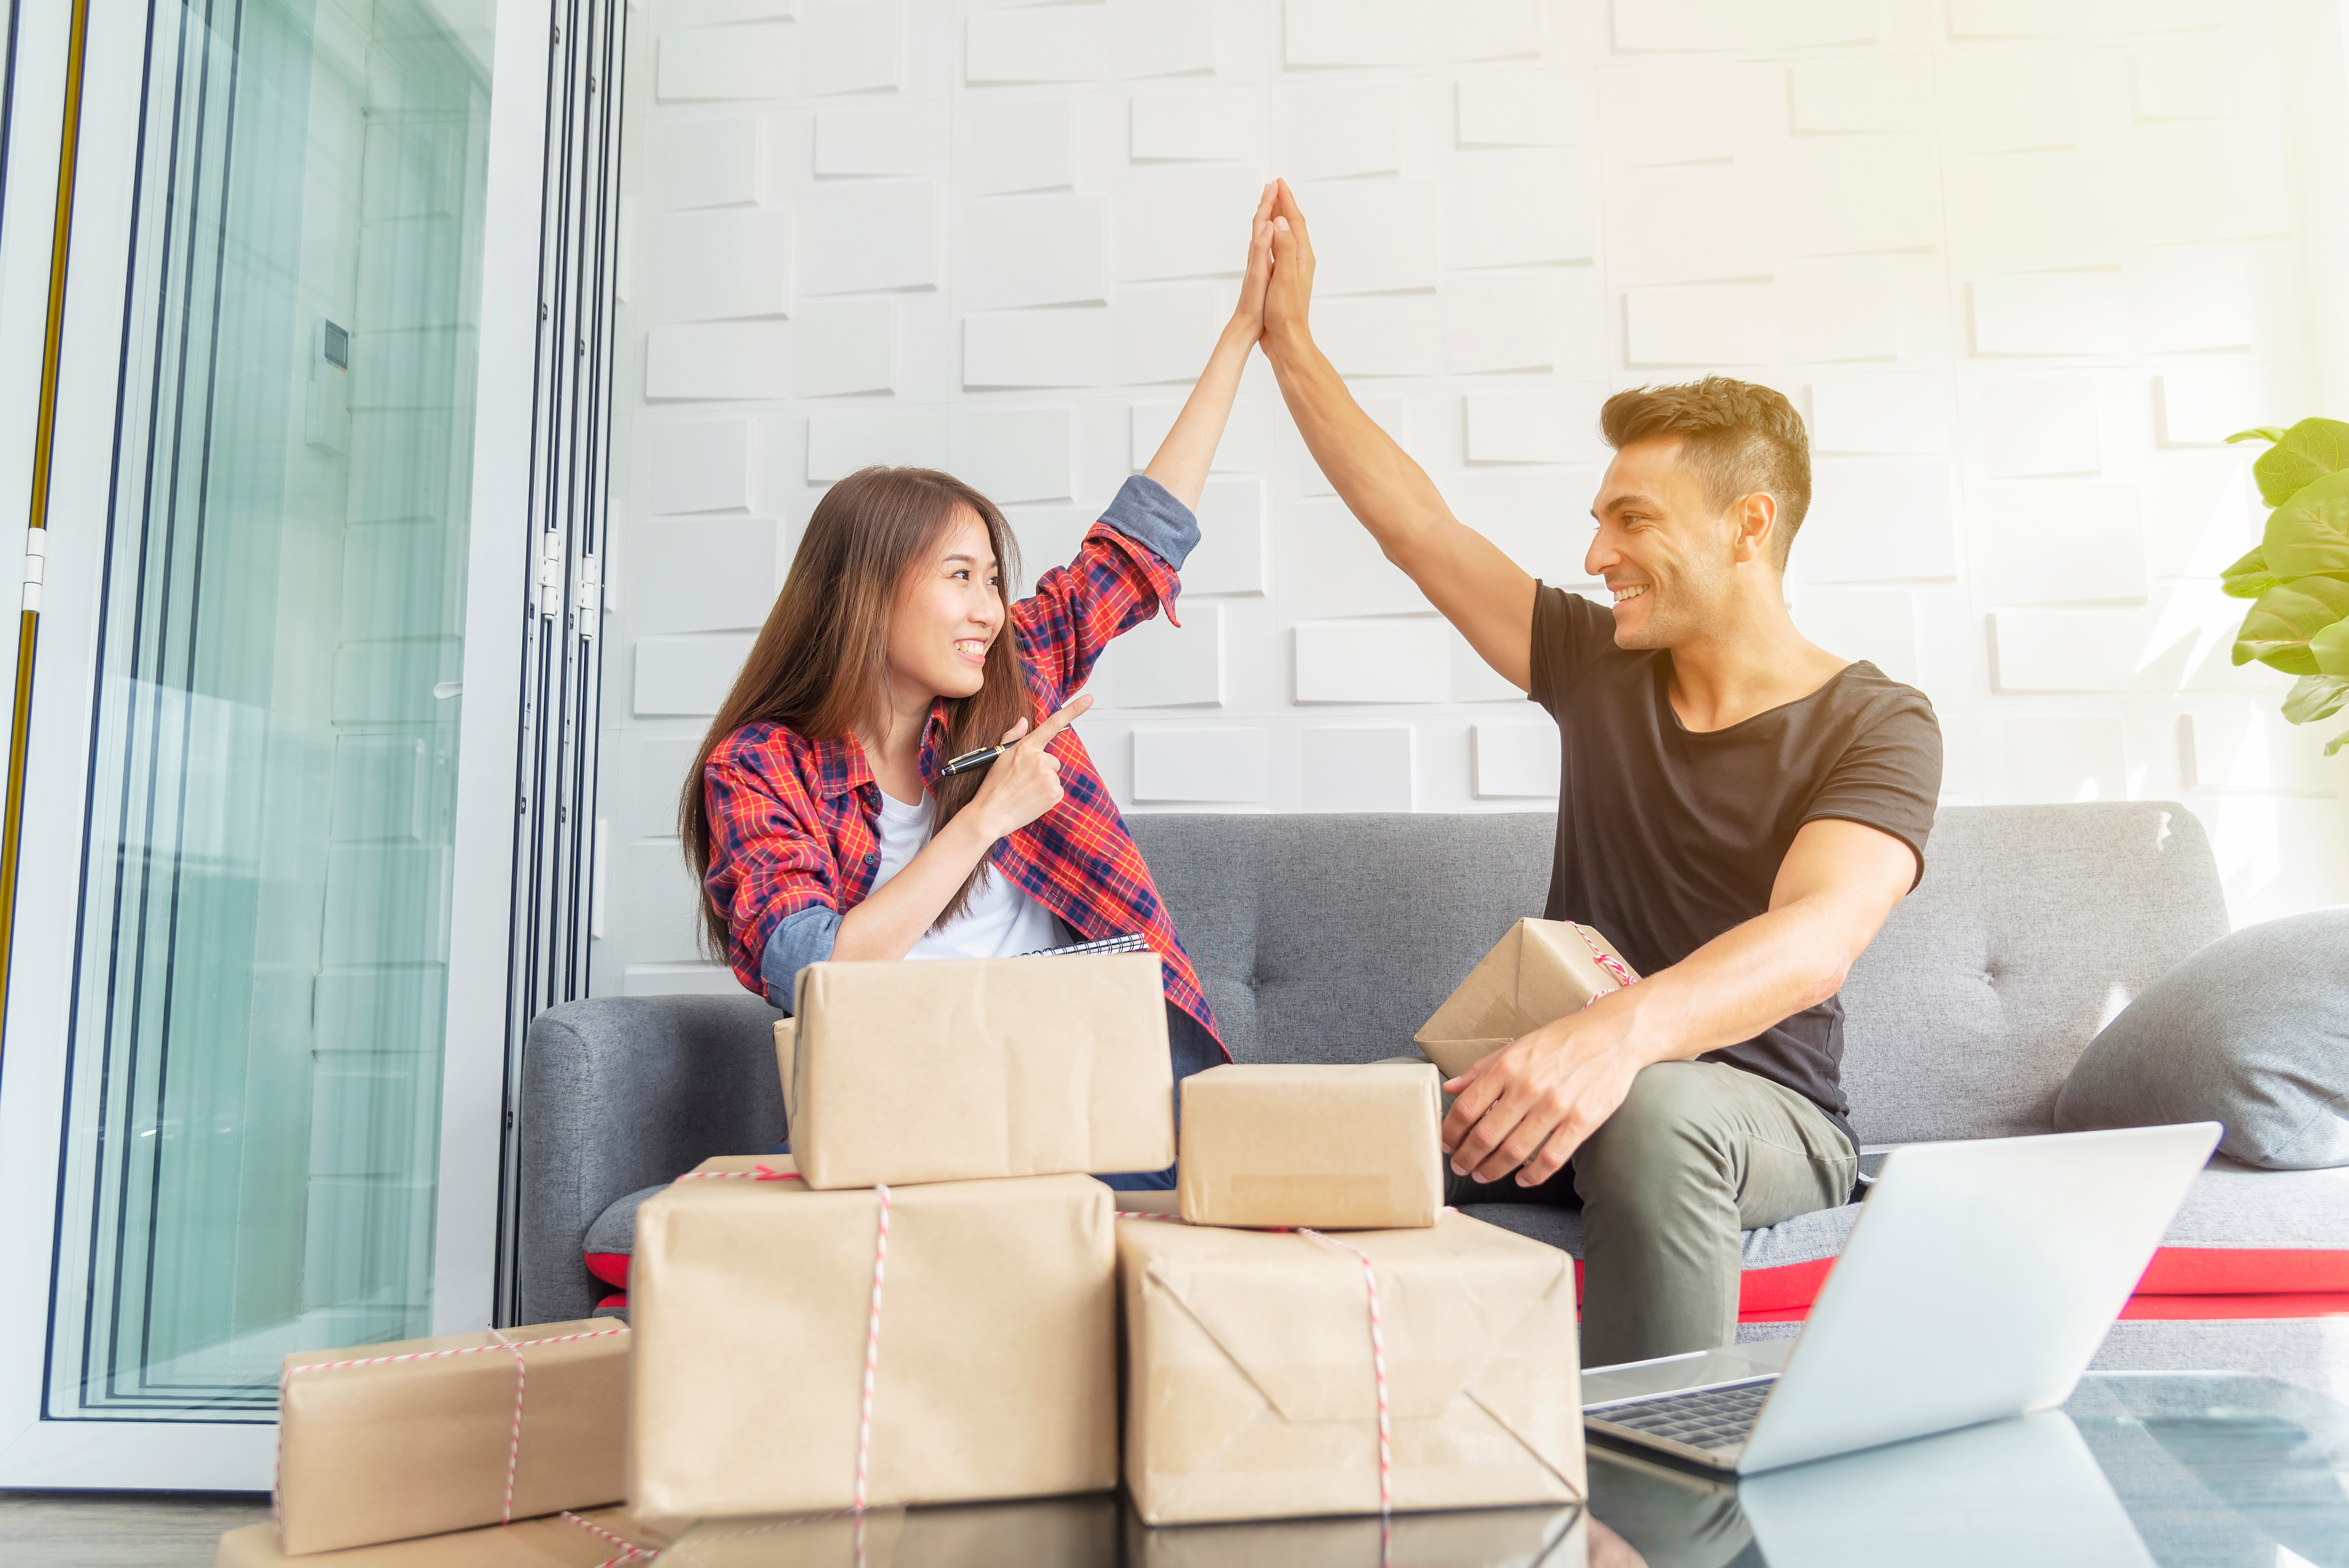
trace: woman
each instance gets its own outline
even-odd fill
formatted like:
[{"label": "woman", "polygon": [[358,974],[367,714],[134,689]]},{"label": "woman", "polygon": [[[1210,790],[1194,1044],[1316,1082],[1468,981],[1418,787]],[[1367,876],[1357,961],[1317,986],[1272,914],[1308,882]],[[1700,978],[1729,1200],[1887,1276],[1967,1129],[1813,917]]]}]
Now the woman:
[{"label": "woman", "polygon": [[[709,733],[679,808],[685,854],[706,891],[705,928],[743,985],[789,1011],[799,970],[813,961],[1011,956],[1071,942],[1139,932],[1162,959],[1175,1077],[1228,1059],[1196,975],[1101,778],[1070,724],[1092,705],[1077,693],[1112,638],[1175,603],[1181,564],[1199,536],[1193,513],[1261,320],[1270,254],[1272,187],[1257,211],[1238,304],[1185,407],[1144,472],[1128,480],[1069,566],[1046,572],[1031,598],[1007,604],[1003,583],[1016,580],[1016,544],[999,510],[968,485],[932,469],[869,468],[835,483],[813,511],[783,589]],[[986,768],[942,779],[945,759],[1000,742],[1016,744]],[[1171,1171],[1118,1178],[1112,1185],[1171,1185]]]}]

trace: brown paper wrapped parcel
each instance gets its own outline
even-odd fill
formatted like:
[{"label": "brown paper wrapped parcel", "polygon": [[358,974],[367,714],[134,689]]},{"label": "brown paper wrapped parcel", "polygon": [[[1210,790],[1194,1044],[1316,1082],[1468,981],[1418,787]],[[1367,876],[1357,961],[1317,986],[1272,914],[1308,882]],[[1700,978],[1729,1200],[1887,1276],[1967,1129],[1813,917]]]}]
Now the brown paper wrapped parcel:
[{"label": "brown paper wrapped parcel", "polygon": [[[626,1325],[596,1318],[503,1330],[513,1349],[482,1332],[288,1356],[282,1373],[276,1512],[281,1550],[293,1556],[495,1524],[504,1518],[510,1462],[512,1519],[609,1505],[625,1496],[624,1448],[630,1337]],[[518,1377],[522,1391],[519,1446],[515,1446]]]},{"label": "brown paper wrapped parcel", "polygon": [[1639,975],[1596,929],[1568,922],[1523,918],[1500,940],[1413,1037],[1416,1045],[1448,1079],[1520,1036],[1588,1006],[1595,997],[1636,981]]},{"label": "brown paper wrapped parcel", "polygon": [[1215,1067],[1183,1079],[1179,1183],[1181,1213],[1194,1224],[1372,1229],[1433,1226],[1443,1205],[1444,1167],[1440,1145],[1441,1074],[1424,1064],[1381,1063],[1357,1066],[1239,1064]]},{"label": "brown paper wrapped parcel", "polygon": [[[1378,1389],[1371,1355],[1365,1270],[1360,1256],[1314,1237],[1136,1219],[1118,1221],[1118,1251],[1127,1349],[1124,1478],[1138,1511],[1151,1524],[1379,1511]],[[1349,1233],[1339,1239],[1368,1256],[1376,1274],[1391,1408],[1393,1507],[1402,1511],[1583,1501],[1586,1496],[1572,1261],[1564,1252],[1449,1212],[1431,1228]]]},{"label": "brown paper wrapped parcel", "polygon": [[818,1190],[1061,1173],[1158,1171],[1175,1162],[1172,1072],[1159,959],[1152,954],[1100,956],[809,965],[798,977],[788,1106],[792,1148],[807,1184]]},{"label": "brown paper wrapped parcel", "polygon": [[578,1513],[574,1519],[557,1515],[398,1542],[349,1548],[318,1555],[291,1557],[280,1551],[273,1526],[264,1523],[223,1533],[216,1555],[216,1568],[266,1568],[296,1562],[317,1568],[595,1568],[618,1562],[649,1561],[667,1540],[618,1507]]},{"label": "brown paper wrapped parcel", "polygon": [[[812,1191],[801,1181],[725,1178],[681,1180],[638,1210],[632,1271],[633,1397],[627,1496],[639,1517],[673,1529],[698,1518],[822,1511],[852,1502],[881,1195],[872,1189]],[[1116,1481],[1114,1241],[1111,1190],[1088,1176],[1067,1175],[892,1187],[869,1456],[868,1501],[877,1504],[971,1501],[1095,1491]]]}]

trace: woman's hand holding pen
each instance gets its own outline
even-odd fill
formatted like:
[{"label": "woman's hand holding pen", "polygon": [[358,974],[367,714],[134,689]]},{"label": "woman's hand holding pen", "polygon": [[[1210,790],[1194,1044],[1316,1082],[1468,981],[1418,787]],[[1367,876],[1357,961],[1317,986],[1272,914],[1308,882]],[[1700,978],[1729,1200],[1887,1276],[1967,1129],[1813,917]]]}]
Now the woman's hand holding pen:
[{"label": "woman's hand holding pen", "polygon": [[1009,748],[988,765],[988,776],[968,809],[991,842],[1035,821],[1060,803],[1064,794],[1059,779],[1060,760],[1049,752],[1048,745],[1093,704],[1090,694],[1077,696],[1031,730],[1024,717],[1002,737]]}]

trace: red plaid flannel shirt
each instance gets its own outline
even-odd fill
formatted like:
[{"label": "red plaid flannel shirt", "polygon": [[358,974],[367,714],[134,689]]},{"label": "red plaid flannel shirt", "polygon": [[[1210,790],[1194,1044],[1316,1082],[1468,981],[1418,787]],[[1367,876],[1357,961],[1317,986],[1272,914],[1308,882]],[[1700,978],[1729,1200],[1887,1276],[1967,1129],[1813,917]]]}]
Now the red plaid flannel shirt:
[{"label": "red plaid flannel shirt", "polygon": [[[870,894],[876,872],[880,787],[855,738],[810,738],[776,723],[753,723],[732,733],[711,754],[702,773],[712,847],[704,887],[730,928],[730,966],[745,987],[764,995],[762,960],[771,932],[783,919],[816,904],[844,913]],[[1080,738],[1071,729],[1050,743],[1066,798],[1042,818],[996,843],[989,861],[1087,941],[1137,931],[1162,958],[1166,997],[1220,1040],[1212,1012],[1142,856]],[[1052,568],[1009,614],[1039,720],[1055,711],[1081,686],[1111,639],[1174,604],[1180,585],[1176,572],[1146,547],[1103,524],[1093,526],[1071,566]],[[933,784],[947,733],[944,700],[933,706],[918,758],[925,784]]]}]

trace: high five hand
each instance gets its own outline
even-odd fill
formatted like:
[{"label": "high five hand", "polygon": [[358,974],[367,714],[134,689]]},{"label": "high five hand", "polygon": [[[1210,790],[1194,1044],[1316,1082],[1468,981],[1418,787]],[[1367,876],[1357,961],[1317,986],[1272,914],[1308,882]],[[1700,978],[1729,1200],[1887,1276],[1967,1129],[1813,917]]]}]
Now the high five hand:
[{"label": "high five hand", "polygon": [[1267,184],[1251,222],[1251,235],[1242,283],[1234,315],[1234,325],[1250,343],[1260,337],[1264,330],[1265,297],[1272,269],[1273,210],[1277,193],[1277,184]]},{"label": "high five hand", "polygon": [[988,776],[969,807],[990,839],[999,839],[1027,826],[1052,810],[1064,797],[1058,776],[1061,763],[1046,748],[1092,704],[1091,696],[1077,696],[1030,732],[1030,722],[1023,717],[1002,736],[1003,743],[1012,747],[989,765]]},{"label": "high five hand", "polygon": [[1315,261],[1305,221],[1292,191],[1284,180],[1276,181],[1270,239],[1273,258],[1270,280],[1265,294],[1264,314],[1266,336],[1306,335]]}]

